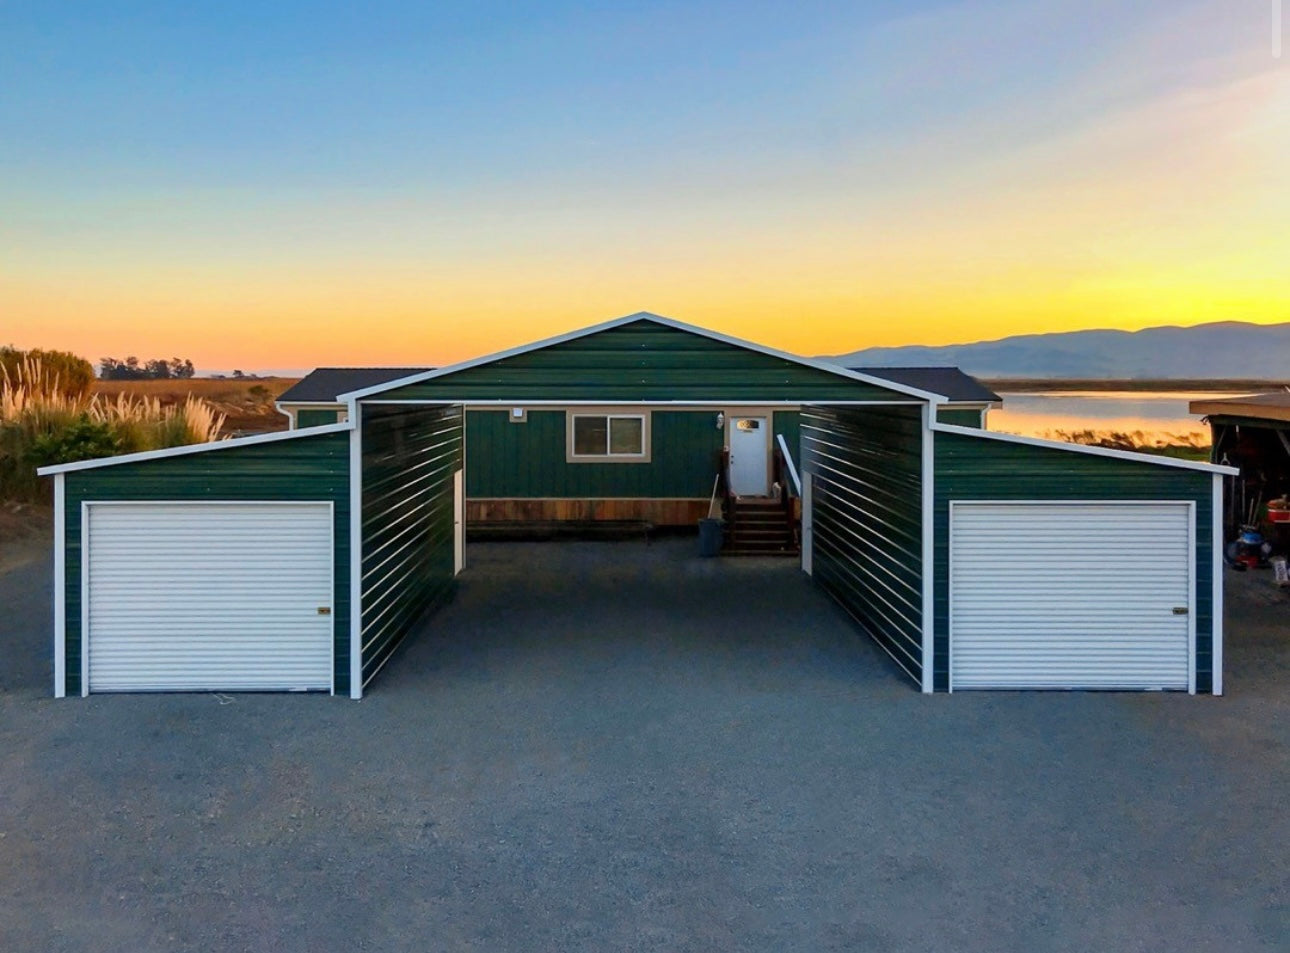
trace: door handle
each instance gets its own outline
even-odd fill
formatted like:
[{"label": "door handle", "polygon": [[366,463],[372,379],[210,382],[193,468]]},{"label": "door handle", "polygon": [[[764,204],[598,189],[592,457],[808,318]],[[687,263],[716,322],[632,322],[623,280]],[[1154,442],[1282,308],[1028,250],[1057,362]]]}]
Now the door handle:
[{"label": "door handle", "polygon": [[1189,614],[1189,610],[1188,607],[1176,606],[1172,610],[1172,614],[1179,616],[1184,616]]},{"label": "door handle", "polygon": [[331,615],[331,607],[317,607],[317,615]]}]

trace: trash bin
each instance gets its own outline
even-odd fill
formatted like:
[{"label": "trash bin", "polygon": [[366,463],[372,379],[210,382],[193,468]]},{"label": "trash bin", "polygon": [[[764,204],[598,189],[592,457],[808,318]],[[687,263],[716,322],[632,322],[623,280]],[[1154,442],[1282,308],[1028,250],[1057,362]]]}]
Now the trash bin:
[{"label": "trash bin", "polygon": [[706,518],[698,520],[699,534],[699,555],[703,557],[713,557],[718,556],[723,543],[724,525],[723,520],[715,518]]}]

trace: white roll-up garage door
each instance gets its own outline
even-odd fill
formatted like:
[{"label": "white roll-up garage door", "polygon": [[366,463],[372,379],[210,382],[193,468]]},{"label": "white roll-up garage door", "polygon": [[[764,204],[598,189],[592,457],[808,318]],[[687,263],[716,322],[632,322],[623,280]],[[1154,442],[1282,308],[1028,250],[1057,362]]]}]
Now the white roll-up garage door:
[{"label": "white roll-up garage door", "polygon": [[89,691],[328,690],[332,683],[333,631],[333,552],[331,504],[324,503],[87,503],[84,604]]},{"label": "white roll-up garage door", "polygon": [[1190,503],[1073,503],[963,502],[950,505],[950,665],[952,690],[980,688],[1123,689],[1189,689],[1191,682],[1194,574],[1193,511]]}]

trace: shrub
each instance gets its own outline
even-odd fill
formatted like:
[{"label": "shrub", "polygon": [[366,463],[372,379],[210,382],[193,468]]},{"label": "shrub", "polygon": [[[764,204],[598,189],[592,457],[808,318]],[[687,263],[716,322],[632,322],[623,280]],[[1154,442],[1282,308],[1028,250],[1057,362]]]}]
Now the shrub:
[{"label": "shrub", "polygon": [[28,375],[35,372],[50,379],[49,383],[55,391],[69,397],[82,397],[89,393],[95,378],[93,365],[88,361],[70,352],[62,351],[35,349],[25,351],[7,346],[0,348],[0,375],[19,384],[25,384]]},{"label": "shrub", "polygon": [[32,439],[26,454],[26,461],[29,467],[34,468],[53,464],[73,462],[114,455],[120,451],[120,441],[107,422],[90,418],[89,413],[83,413],[69,425],[55,431],[38,435]]}]

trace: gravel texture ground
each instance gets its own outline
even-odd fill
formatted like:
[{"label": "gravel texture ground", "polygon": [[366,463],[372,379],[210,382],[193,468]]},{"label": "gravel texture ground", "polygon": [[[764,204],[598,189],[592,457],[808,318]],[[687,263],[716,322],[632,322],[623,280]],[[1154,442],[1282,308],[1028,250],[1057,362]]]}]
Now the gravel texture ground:
[{"label": "gravel texture ground", "polygon": [[321,696],[189,695],[50,697],[49,560],[0,574],[0,950],[545,951],[1230,951],[1290,949],[1290,600],[1259,573],[1229,579],[1228,697],[1151,694],[1001,693],[922,697],[832,603],[788,562],[695,559],[693,539],[654,543],[472,544],[459,593],[390,664],[361,703]]}]

